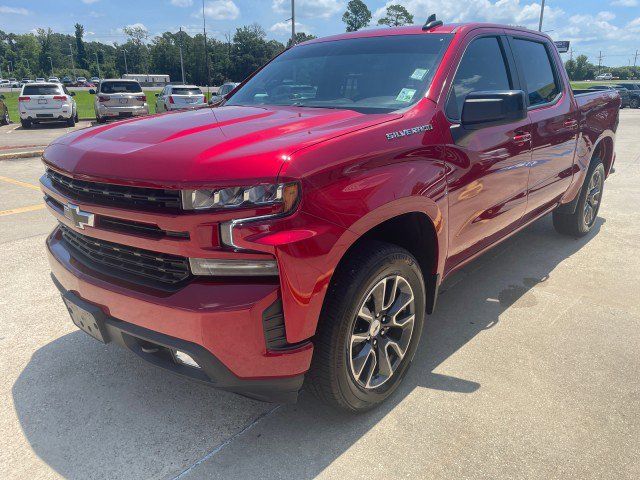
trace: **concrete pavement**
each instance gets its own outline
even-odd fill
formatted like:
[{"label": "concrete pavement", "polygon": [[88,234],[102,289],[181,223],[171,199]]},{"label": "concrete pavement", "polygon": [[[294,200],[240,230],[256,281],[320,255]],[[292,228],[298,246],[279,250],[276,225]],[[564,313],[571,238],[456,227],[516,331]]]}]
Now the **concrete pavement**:
[{"label": "concrete pavement", "polygon": [[[191,478],[285,478],[520,478],[631,479],[640,477],[640,297],[637,286],[640,272],[640,111],[623,110],[618,138],[616,171],[606,183],[603,204],[595,231],[578,241],[556,234],[547,216],[446,280],[435,315],[429,317],[415,361],[399,391],[382,408],[358,417],[336,414],[303,393],[298,405],[274,406],[207,388],[157,370],[115,346],[102,346],[73,326],[49,278],[43,243],[54,222],[43,209],[0,215],[0,346],[4,350],[0,394],[0,470],[11,478]],[[38,204],[40,192],[16,182],[34,185],[43,170],[37,158],[0,162],[0,199],[2,212]]]}]

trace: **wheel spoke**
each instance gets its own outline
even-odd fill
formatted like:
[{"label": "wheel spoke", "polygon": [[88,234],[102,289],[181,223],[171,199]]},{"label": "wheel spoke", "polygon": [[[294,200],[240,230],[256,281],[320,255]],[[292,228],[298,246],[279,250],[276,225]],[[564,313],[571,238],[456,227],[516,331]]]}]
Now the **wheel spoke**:
[{"label": "wheel spoke", "polygon": [[365,386],[367,388],[371,387],[371,382],[376,369],[377,364],[377,360],[375,350],[371,349],[371,354],[369,358],[369,366],[367,372]]},{"label": "wheel spoke", "polygon": [[371,294],[374,304],[374,309],[373,313],[377,316],[381,314],[384,309],[384,301],[386,290],[386,282],[383,280],[376,285],[372,291]]},{"label": "wheel spoke", "polygon": [[387,348],[388,342],[380,342],[378,349],[379,366],[378,368],[379,374],[385,377],[390,377],[393,373],[393,369]]},{"label": "wheel spoke", "polygon": [[391,319],[392,323],[396,323],[397,322],[396,318],[398,314],[405,310],[407,306],[408,306],[412,303],[414,299],[413,294],[408,294],[404,293],[397,296],[396,300],[393,305],[389,308],[388,315]]},{"label": "wheel spoke", "polygon": [[365,303],[361,308],[358,314],[358,317],[370,323],[373,321],[373,317],[374,317],[373,313],[370,311],[365,302]]},{"label": "wheel spoke", "polygon": [[368,332],[363,332],[365,333],[356,333],[352,334],[351,341],[351,343],[352,347],[368,340],[369,336]]},{"label": "wheel spoke", "polygon": [[375,353],[371,345],[368,342],[359,353],[352,358],[352,366],[354,375],[358,381],[361,377],[370,358],[373,358],[374,367],[376,362],[375,357]]}]

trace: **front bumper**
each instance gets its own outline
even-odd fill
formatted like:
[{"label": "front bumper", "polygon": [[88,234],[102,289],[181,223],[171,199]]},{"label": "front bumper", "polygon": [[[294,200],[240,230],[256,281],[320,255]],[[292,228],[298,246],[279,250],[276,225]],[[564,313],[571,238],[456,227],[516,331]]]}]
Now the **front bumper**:
[{"label": "front bumper", "polygon": [[[232,391],[263,400],[286,402],[294,401],[310,364],[313,347],[309,341],[290,350],[274,352],[266,349],[263,315],[278,299],[278,284],[220,283],[204,280],[193,281],[181,289],[171,293],[129,289],[93,272],[71,256],[57,228],[47,240],[49,261],[56,284],[61,291],[74,295],[80,300],[98,307],[105,313],[109,337],[155,365],[226,390]],[[189,353],[204,368],[200,370],[179,365],[171,361],[167,348],[175,348]],[[141,348],[144,341],[163,347],[158,354],[144,353]]]}]

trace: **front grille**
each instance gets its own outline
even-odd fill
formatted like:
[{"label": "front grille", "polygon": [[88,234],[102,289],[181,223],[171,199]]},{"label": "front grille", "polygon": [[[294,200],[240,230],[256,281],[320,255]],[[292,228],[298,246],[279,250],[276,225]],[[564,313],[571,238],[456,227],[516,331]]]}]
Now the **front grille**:
[{"label": "front grille", "polygon": [[149,286],[169,287],[189,279],[190,273],[187,259],[183,257],[155,252],[88,237],[75,232],[64,225],[60,225],[63,238],[76,254],[72,256],[87,266],[104,274],[124,280]]},{"label": "front grille", "polygon": [[127,207],[135,206],[144,208],[176,210],[181,206],[180,194],[179,190],[170,190],[150,188],[125,186],[74,179],[49,169],[46,174],[54,186],[74,198],[80,199],[103,205],[119,205]]}]

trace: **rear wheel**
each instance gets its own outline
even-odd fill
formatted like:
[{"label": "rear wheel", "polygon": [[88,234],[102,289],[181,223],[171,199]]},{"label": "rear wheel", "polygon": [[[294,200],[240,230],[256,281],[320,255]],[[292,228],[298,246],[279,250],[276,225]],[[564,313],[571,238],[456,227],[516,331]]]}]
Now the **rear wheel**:
[{"label": "rear wheel", "polygon": [[591,164],[588,171],[583,185],[575,212],[571,214],[563,213],[559,211],[553,211],[553,223],[556,231],[563,234],[578,237],[586,235],[593,227],[595,223],[602,199],[605,175],[605,170],[602,161],[598,159]]},{"label": "rear wheel", "polygon": [[425,310],[425,288],[421,272],[416,260],[408,251],[390,244],[370,240],[359,246],[336,272],[330,286],[322,313],[315,342],[315,350],[311,368],[307,376],[309,390],[322,401],[336,408],[352,412],[365,411],[381,403],[397,389],[412,360],[419,342],[423,326]]},{"label": "rear wheel", "polygon": [[23,128],[27,129],[31,128],[32,124],[33,123],[29,120],[27,120],[21,119],[21,124]]},{"label": "rear wheel", "polygon": [[71,116],[66,122],[69,127],[74,127],[76,123],[76,120],[74,115],[72,114]]},{"label": "rear wheel", "polygon": [[0,120],[0,124],[4,125],[8,125],[10,122],[9,114],[7,109],[6,108],[4,114]]}]

